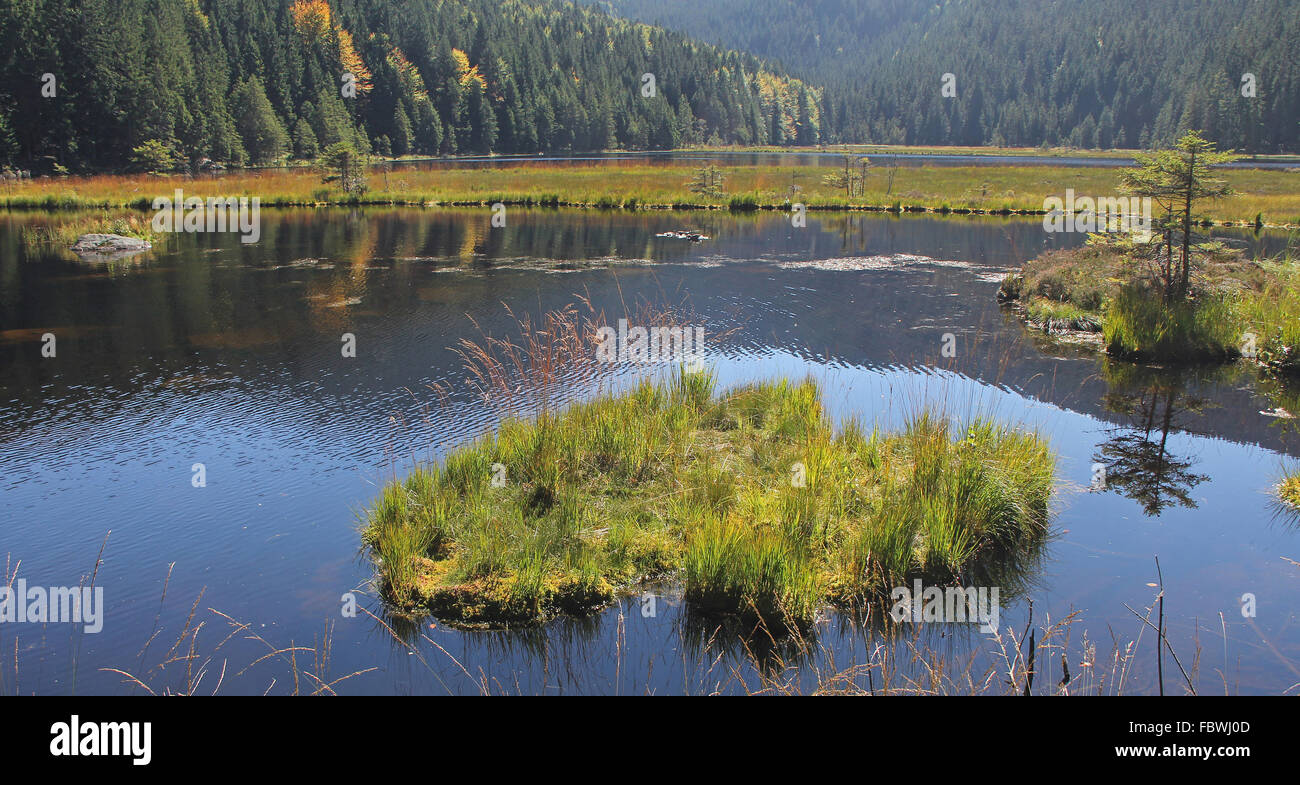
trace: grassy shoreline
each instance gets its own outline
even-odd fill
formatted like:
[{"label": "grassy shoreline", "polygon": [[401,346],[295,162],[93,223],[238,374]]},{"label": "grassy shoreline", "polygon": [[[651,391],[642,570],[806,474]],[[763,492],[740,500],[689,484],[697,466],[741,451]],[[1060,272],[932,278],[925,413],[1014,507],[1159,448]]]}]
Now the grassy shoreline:
[{"label": "grassy shoreline", "polygon": [[624,395],[602,398],[530,420],[508,420],[493,434],[449,454],[440,465],[421,467],[387,486],[367,513],[361,539],[375,560],[379,590],[398,610],[432,613],[446,624],[494,627],[535,624],[559,614],[589,614],[645,579],[670,576],[682,582],[689,607],[704,614],[758,620],[777,628],[803,628],[824,605],[857,606],[915,578],[942,584],[964,583],[975,572],[1043,540],[1056,460],[1042,437],[978,419],[960,434],[946,418],[923,412],[899,433],[869,432],[850,422],[837,432],[822,409],[819,391],[811,381],[759,383],[716,395],[711,374],[681,372],[666,384],[644,383]]},{"label": "grassy shoreline", "polygon": [[[725,192],[712,195],[692,192],[688,187],[697,170],[690,164],[617,161],[587,165],[548,165],[522,161],[484,167],[467,163],[421,169],[369,170],[369,191],[352,195],[321,182],[321,174],[309,168],[237,171],[220,175],[105,175],[30,180],[7,184],[0,193],[0,209],[53,211],[124,208],[149,210],[154,196],[171,196],[178,187],[189,197],[258,197],[264,206],[384,205],[389,206],[485,206],[499,202],[507,205],[640,210],[789,210],[792,203],[802,203],[810,210],[987,215],[1044,215],[1044,200],[1072,188],[1077,194],[1117,194],[1117,173],[1113,169],[1063,166],[1021,166],[891,167],[879,165],[869,171],[864,192],[850,196],[824,179],[838,167],[721,166]],[[1300,176],[1281,170],[1235,169],[1223,173],[1238,193],[1211,206],[1205,218],[1213,224],[1300,227]]]}]

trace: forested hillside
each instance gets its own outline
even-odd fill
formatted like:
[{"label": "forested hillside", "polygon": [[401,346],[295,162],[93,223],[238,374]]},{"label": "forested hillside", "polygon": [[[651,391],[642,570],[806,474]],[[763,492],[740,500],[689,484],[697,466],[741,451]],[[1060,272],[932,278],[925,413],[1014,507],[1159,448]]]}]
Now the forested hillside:
[{"label": "forested hillside", "polygon": [[[1171,140],[1184,128],[1200,128],[1224,146],[1253,151],[1300,150],[1300,5],[1290,0],[942,0],[922,4],[911,0],[600,0],[619,14],[683,31],[704,40],[784,62],[793,74],[826,88],[822,132],[831,141],[925,144],[1063,144],[1094,148],[1145,146]],[[956,98],[944,98],[939,90],[943,73],[956,76]],[[1255,75],[1255,97],[1242,96],[1243,74]]]},{"label": "forested hillside", "polygon": [[[819,92],[766,67],[756,58],[696,43],[685,36],[609,17],[604,11],[548,0],[0,0],[0,162],[28,165],[35,170],[156,167],[161,159],[183,169],[204,158],[233,163],[270,163],[289,157],[311,158],[330,145],[346,143],[361,151],[432,154],[666,148],[693,143],[816,143],[819,138]],[[646,97],[643,74],[654,74],[654,94]]]}]

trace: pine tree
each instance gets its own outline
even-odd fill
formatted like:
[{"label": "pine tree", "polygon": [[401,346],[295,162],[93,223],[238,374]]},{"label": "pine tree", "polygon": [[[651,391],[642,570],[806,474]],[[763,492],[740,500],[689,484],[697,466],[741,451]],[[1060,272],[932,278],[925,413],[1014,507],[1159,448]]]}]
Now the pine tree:
[{"label": "pine tree", "polygon": [[413,132],[411,122],[399,101],[396,106],[393,121],[393,132],[391,138],[391,155],[402,156],[406,155],[412,151]]},{"label": "pine tree", "polygon": [[289,147],[289,137],[271,105],[260,80],[256,77],[250,77],[238,86],[232,97],[236,127],[251,158],[254,163],[271,163],[281,158]]},{"label": "pine tree", "polygon": [[[296,122],[292,131],[293,153],[296,158],[304,160],[311,160],[316,158],[319,153],[319,146],[314,132],[311,125],[305,117],[300,117]],[[310,102],[306,108],[311,109]]]}]

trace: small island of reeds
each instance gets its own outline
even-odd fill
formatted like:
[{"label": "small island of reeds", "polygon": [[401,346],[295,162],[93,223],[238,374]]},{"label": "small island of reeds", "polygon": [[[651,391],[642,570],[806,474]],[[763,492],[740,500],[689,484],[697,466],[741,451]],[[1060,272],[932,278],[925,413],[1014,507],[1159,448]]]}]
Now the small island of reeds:
[{"label": "small island of reeds", "polygon": [[836,429],[813,382],[768,381],[717,394],[712,374],[682,370],[662,382],[643,381],[622,395],[606,395],[559,411],[503,422],[496,431],[386,486],[366,515],[362,538],[375,562],[380,592],[398,611],[433,614],[447,624],[490,627],[534,624],[560,614],[589,614],[648,578],[678,580],[693,611],[787,626],[807,625],[825,605],[858,606],[918,577],[932,584],[964,582],[982,564],[1030,550],[1046,537],[1056,456],[1038,433],[979,419],[958,427],[951,419],[923,409],[896,432],[868,431],[851,419]]},{"label": "small island of reeds", "polygon": [[1225,361],[1245,356],[1284,376],[1300,373],[1300,261],[1288,254],[1272,259],[1250,259],[1213,241],[1194,246],[1197,263],[1185,297],[1167,298],[1161,284],[1127,238],[1096,235],[1088,245],[1077,249],[1049,251],[1025,263],[1019,272],[1005,277],[998,293],[999,300],[1012,307],[1031,328],[1096,344],[1116,358],[1136,361],[1186,363]]}]

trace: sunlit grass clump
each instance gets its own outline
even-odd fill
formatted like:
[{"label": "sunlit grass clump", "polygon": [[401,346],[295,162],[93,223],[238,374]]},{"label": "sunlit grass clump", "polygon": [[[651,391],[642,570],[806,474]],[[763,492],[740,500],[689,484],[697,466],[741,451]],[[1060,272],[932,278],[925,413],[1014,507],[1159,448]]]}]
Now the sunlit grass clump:
[{"label": "sunlit grass clump", "polygon": [[1295,472],[1285,477],[1277,487],[1277,493],[1282,502],[1295,510],[1300,511],[1300,469]]},{"label": "sunlit grass clump", "polygon": [[387,600],[407,612],[429,611],[451,624],[494,626],[536,623],[558,614],[592,611],[644,578],[672,576],[684,583],[686,601],[697,611],[805,625],[826,602],[849,604],[876,597],[914,577],[951,582],[985,556],[1032,545],[1045,535],[1055,459],[1043,438],[981,420],[958,432],[947,419],[923,412],[898,433],[866,432],[852,421],[837,432],[822,409],[819,390],[812,381],[763,383],[716,395],[711,374],[682,372],[666,384],[643,383],[624,395],[603,398],[531,420],[511,420],[490,435],[386,487],[369,511],[362,538],[376,560],[379,587]]},{"label": "sunlit grass clump", "polygon": [[1124,287],[1109,305],[1103,324],[1103,335],[1109,353],[1115,356],[1137,359],[1184,361],[1225,359],[1238,355],[1243,332],[1231,297],[1215,294],[1205,294],[1195,299],[1181,302],[1165,303],[1159,294],[1148,287],[1134,285]]}]

